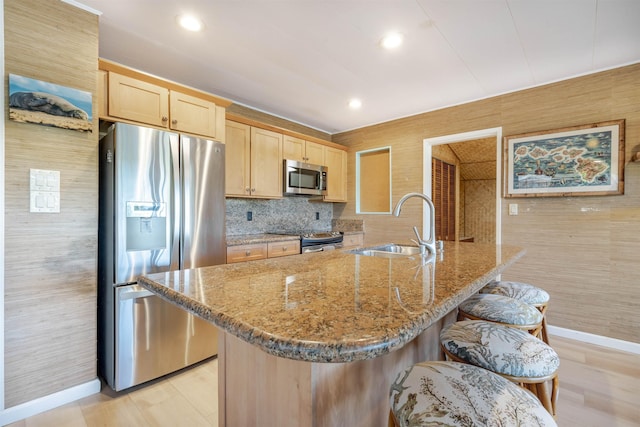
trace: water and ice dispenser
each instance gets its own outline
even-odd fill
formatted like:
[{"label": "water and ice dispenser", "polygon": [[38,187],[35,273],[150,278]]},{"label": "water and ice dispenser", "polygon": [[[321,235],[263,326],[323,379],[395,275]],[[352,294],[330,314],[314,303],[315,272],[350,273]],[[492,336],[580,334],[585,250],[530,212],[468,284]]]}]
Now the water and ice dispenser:
[{"label": "water and ice dispenser", "polygon": [[126,204],[126,251],[162,250],[168,248],[167,229],[167,211],[165,203],[151,202],[136,202],[128,201]]}]

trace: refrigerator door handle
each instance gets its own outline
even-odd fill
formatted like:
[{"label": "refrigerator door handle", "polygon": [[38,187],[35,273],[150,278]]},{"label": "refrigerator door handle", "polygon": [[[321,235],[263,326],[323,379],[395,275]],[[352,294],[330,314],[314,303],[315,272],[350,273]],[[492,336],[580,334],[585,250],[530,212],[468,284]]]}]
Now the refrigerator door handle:
[{"label": "refrigerator door handle", "polygon": [[192,144],[193,138],[185,135],[180,135],[180,170],[181,174],[180,179],[182,192],[181,197],[180,204],[182,212],[181,225],[180,267],[182,269],[193,268],[191,256],[191,251],[195,250],[192,245],[193,235],[193,225],[192,223],[194,212],[197,208],[193,206],[194,201],[193,194],[195,190],[193,180],[198,167],[193,162]]},{"label": "refrigerator door handle", "polygon": [[183,215],[182,192],[181,152],[180,143],[180,139],[178,135],[172,135],[170,140],[171,162],[171,169],[173,188],[171,200],[174,211],[171,226],[172,233],[171,254],[171,266],[170,270],[182,269],[181,239]]}]

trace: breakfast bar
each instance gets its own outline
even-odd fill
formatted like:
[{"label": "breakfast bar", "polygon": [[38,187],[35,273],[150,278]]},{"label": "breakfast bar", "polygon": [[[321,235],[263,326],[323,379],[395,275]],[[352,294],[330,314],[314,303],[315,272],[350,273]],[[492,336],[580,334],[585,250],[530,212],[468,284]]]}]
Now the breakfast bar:
[{"label": "breakfast bar", "polygon": [[339,250],[148,275],[139,278],[140,284],[165,299],[211,322],[220,328],[218,348],[218,400],[219,426],[257,425],[282,426],[385,426],[387,422],[389,386],[402,369],[419,361],[442,359],[439,343],[439,332],[444,325],[455,320],[458,305],[504,271],[524,254],[524,249],[512,246],[471,243],[445,242],[443,252],[430,257],[418,255],[396,256],[369,256],[357,251]]}]

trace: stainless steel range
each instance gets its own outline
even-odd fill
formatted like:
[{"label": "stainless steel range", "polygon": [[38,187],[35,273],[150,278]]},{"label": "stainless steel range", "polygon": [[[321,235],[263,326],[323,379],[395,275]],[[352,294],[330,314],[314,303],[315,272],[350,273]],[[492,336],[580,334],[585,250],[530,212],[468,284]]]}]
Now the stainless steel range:
[{"label": "stainless steel range", "polygon": [[341,248],[343,247],[343,233],[333,231],[319,232],[301,233],[301,253],[319,252]]}]

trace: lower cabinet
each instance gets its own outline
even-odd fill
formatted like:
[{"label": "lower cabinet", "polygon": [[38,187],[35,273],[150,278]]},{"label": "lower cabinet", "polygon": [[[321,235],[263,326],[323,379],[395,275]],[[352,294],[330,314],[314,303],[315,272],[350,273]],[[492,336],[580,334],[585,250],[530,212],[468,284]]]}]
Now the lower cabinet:
[{"label": "lower cabinet", "polygon": [[267,243],[261,243],[259,244],[253,244],[234,246],[227,247],[227,263],[233,263],[249,261],[267,258]]},{"label": "lower cabinet", "polygon": [[300,254],[300,243],[299,239],[294,241],[274,242],[268,244],[267,254],[268,258],[278,257],[291,255]]},{"label": "lower cabinet", "polygon": [[234,246],[228,246],[226,260],[228,264],[269,258],[300,254],[300,240],[285,241],[264,243],[251,244]]}]

